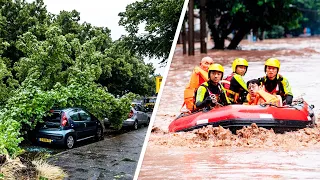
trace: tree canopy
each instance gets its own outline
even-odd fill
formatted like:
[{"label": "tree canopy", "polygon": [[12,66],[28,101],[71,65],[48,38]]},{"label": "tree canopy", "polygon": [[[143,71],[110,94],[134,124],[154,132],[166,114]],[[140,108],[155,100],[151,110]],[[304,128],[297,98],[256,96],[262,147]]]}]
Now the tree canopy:
[{"label": "tree canopy", "polygon": [[320,34],[320,3],[319,1],[309,0],[293,0],[292,3],[291,7],[296,9],[301,12],[302,16],[299,20],[299,25],[297,28],[293,28],[289,29],[287,27],[283,27],[285,28],[287,33],[291,33],[295,36],[299,36],[303,30],[303,29],[307,27],[311,29],[311,34]]},{"label": "tree canopy", "polygon": [[37,0],[31,3],[23,1],[4,0],[0,2],[1,6],[0,11],[0,106],[0,154],[9,154],[14,156],[20,153],[19,143],[23,140],[22,136],[29,130],[34,128],[38,122],[42,122],[42,117],[47,114],[51,108],[57,107],[61,108],[68,107],[82,107],[88,110],[100,119],[107,117],[115,127],[121,128],[122,120],[126,118],[129,112],[132,99],[137,95],[150,95],[155,92],[154,69],[151,64],[145,64],[142,57],[136,55],[125,45],[126,41],[120,40],[113,42],[110,36],[110,30],[106,27],[96,27],[88,23],[80,23],[80,13],[75,10],[70,12],[62,11],[57,15],[48,13],[42,0]]},{"label": "tree canopy", "polygon": [[[129,35],[122,38],[125,40],[127,48],[140,55],[149,57],[153,57],[161,59],[161,62],[166,62],[167,58],[168,58],[180,17],[184,1],[185,0],[144,0],[142,1],[138,1],[128,5],[125,12],[119,13],[120,18],[119,25],[124,26]],[[142,34],[139,32],[141,25],[145,25],[143,30],[147,33]]]},{"label": "tree canopy", "polygon": [[[298,26],[298,21],[301,16],[301,14],[298,10],[291,7],[292,0],[281,0],[277,1],[269,0],[256,0],[252,1],[242,0],[231,0],[225,1],[211,0],[207,0],[205,9],[207,16],[207,20],[212,37],[214,39],[215,49],[225,49],[225,40],[228,39],[228,35],[232,33],[235,34],[230,43],[226,49],[235,49],[246,34],[248,34],[251,30],[256,31],[260,28],[262,31],[269,30],[275,25],[281,25],[286,26],[292,28]],[[199,5],[199,0],[197,2]]]},{"label": "tree canopy", "polygon": [[[195,0],[195,7],[200,7],[200,9],[206,12],[207,21],[214,43],[214,49],[236,49],[241,40],[252,30],[255,35],[262,41],[264,37],[271,38],[275,38],[284,37],[285,34],[291,34],[295,36],[300,35],[305,27],[309,27],[312,33],[319,33],[319,7],[320,3],[313,0],[304,1],[304,0],[256,0],[251,1],[245,0],[229,0],[225,1],[211,0],[206,0],[206,5],[202,9],[200,6],[200,0]],[[225,40],[229,40],[231,44],[225,45]],[[230,39],[230,34],[233,34]]]}]

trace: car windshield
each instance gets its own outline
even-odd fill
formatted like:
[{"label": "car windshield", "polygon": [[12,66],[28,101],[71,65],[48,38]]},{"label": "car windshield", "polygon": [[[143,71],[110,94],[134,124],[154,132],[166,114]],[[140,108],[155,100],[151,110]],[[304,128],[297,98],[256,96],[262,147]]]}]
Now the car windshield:
[{"label": "car windshield", "polygon": [[140,106],[142,105],[138,104],[132,104],[132,107],[137,111],[141,111]]}]

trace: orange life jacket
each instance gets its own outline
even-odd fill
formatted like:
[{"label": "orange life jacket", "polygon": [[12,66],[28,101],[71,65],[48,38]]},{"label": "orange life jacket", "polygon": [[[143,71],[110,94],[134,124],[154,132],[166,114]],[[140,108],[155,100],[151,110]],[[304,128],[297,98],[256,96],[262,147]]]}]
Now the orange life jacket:
[{"label": "orange life jacket", "polygon": [[192,110],[196,109],[194,102],[195,102],[195,93],[199,86],[203,83],[208,81],[208,72],[204,70],[197,66],[196,66],[193,71],[188,85],[187,85],[185,90],[184,91],[184,102],[182,105],[181,110],[185,104],[186,106],[186,108],[190,111],[194,111]]},{"label": "orange life jacket", "polygon": [[271,103],[277,106],[282,106],[282,100],[281,96],[277,95],[269,94],[271,93],[267,92],[263,89],[262,89],[258,91],[254,100],[251,99],[251,95],[249,93],[247,96],[248,104],[251,105],[255,105],[260,104],[264,102],[267,103]]},{"label": "orange life jacket", "polygon": [[257,93],[254,99],[252,99],[250,94],[247,95],[247,100],[249,105],[255,105],[259,104],[263,101],[263,97],[262,99],[258,93]]}]

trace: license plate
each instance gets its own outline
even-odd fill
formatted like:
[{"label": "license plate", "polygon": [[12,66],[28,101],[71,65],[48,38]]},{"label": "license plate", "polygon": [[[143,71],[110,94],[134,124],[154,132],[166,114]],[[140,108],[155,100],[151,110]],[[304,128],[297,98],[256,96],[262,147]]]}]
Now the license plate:
[{"label": "license plate", "polygon": [[43,138],[39,138],[39,141],[44,142],[51,143],[53,141],[51,139]]}]

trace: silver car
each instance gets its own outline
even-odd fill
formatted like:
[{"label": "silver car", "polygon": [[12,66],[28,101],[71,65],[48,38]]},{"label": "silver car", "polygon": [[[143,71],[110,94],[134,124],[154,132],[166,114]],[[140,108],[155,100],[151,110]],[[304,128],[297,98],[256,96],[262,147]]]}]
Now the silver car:
[{"label": "silver car", "polygon": [[[149,112],[148,114],[140,102],[133,102],[127,119],[123,120],[123,127],[129,127],[135,130],[139,128],[142,125],[148,126],[150,121],[151,115]],[[104,118],[104,124],[106,128],[112,127],[110,122],[108,118]]]},{"label": "silver car", "polygon": [[146,111],[142,105],[141,103],[132,103],[132,106],[129,114],[127,119],[123,121],[123,127],[130,127],[136,130],[137,129],[142,125],[148,126],[150,121],[150,116]]}]

